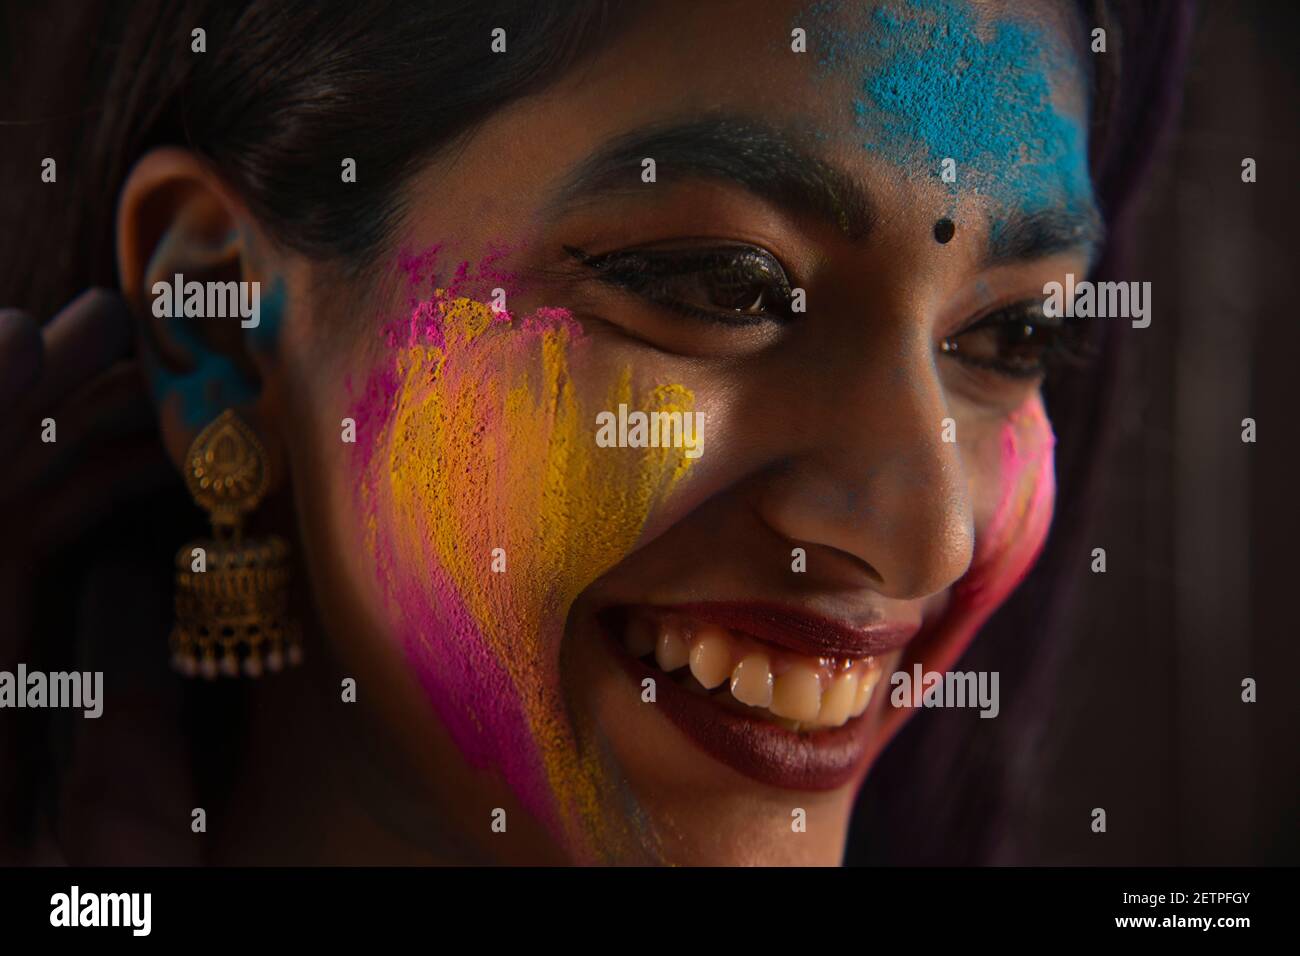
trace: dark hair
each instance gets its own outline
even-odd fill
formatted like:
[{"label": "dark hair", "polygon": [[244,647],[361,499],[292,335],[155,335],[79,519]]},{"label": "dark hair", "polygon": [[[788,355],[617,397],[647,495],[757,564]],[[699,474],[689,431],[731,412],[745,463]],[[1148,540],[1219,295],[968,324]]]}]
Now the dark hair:
[{"label": "dark hair", "polygon": [[[0,218],[7,232],[0,261],[0,302],[46,318],[88,285],[115,286],[113,202],[133,162],[153,145],[185,144],[209,157],[277,241],[309,255],[358,263],[377,252],[403,212],[400,184],[428,155],[453,145],[496,109],[555,80],[621,25],[630,4],[611,1],[455,0],[322,4],[308,0],[143,0],[130,4],[66,2],[6,9],[0,43],[24,45],[5,51],[6,75],[0,78]],[[1092,477],[1116,368],[1116,341],[1104,340],[1098,367],[1057,384],[1048,401],[1058,433],[1059,513],[1047,550],[1027,585],[1001,610],[976,642],[966,663],[1002,671],[1008,701],[1002,721],[976,721],[978,737],[949,710],[918,716],[883,757],[864,790],[849,858],[901,862],[977,862],[996,858],[1003,832],[994,824],[1020,783],[1022,750],[1009,736],[1037,725],[1031,688],[1050,671],[1060,646],[1047,619],[1076,560],[1071,547],[1085,514],[1077,505]],[[1112,238],[1098,271],[1113,269],[1127,207],[1168,98],[1187,13],[1181,2],[1154,2],[1121,12],[1088,6],[1087,16],[1111,28],[1111,52],[1097,76],[1092,173]],[[341,142],[358,165],[356,188],[338,189]],[[36,175],[45,156],[57,158],[60,189],[41,189]],[[490,31],[505,28],[511,56],[498,58],[490,50]],[[204,28],[208,53],[191,53],[191,30]]]},{"label": "dark hair", "polygon": [[[181,144],[208,156],[270,234],[288,247],[317,258],[360,260],[375,252],[402,212],[402,191],[396,188],[430,153],[448,148],[503,105],[556,79],[621,23],[626,5],[610,0],[568,0],[557,4],[494,0],[322,3],[311,0],[147,0],[89,5],[74,1],[5,10],[8,49],[0,105],[5,147],[0,155],[6,188],[0,192],[0,223],[41,225],[0,260],[0,302],[47,317],[88,285],[114,286],[114,198],[136,159],[157,144]],[[60,188],[41,188],[37,178],[43,156],[57,158]],[[343,156],[357,161],[357,183],[338,189]],[[492,30],[505,29],[508,57],[491,52]],[[204,29],[206,53],[192,52],[192,30]]]}]

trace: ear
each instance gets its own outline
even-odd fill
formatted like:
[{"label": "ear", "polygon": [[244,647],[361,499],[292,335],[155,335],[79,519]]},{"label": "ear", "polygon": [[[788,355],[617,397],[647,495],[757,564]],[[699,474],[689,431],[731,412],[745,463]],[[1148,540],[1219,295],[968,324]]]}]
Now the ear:
[{"label": "ear", "polygon": [[138,347],[158,412],[164,445],[179,469],[196,434],[228,407],[234,410],[257,432],[267,450],[273,483],[283,478],[284,449],[271,379],[275,375],[280,328],[288,303],[278,255],[244,205],[203,158],[185,149],[166,147],[151,151],[136,163],[122,189],[117,210],[117,254],[120,286],[138,321]]}]

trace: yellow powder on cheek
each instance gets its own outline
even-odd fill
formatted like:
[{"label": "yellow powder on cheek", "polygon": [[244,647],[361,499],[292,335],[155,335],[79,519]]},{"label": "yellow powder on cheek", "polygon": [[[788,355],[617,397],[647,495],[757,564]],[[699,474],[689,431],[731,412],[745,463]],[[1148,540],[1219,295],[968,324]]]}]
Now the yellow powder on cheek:
[{"label": "yellow powder on cheek", "polygon": [[[595,444],[596,411],[581,410],[569,369],[570,330],[563,324],[529,328],[501,326],[486,336],[494,321],[486,305],[458,299],[447,311],[446,347],[422,346],[409,349],[399,362],[399,384],[387,442],[386,463],[393,533],[403,540],[398,552],[442,568],[513,682],[524,707],[550,783],[573,835],[607,841],[620,838],[621,823],[602,819],[597,761],[580,755],[559,686],[558,651],[568,608],[585,587],[632,550],[653,507],[686,475],[692,461],[682,448],[602,449]],[[631,370],[625,370],[607,393],[607,410],[626,404],[644,411],[687,412],[694,408],[693,393],[681,385],[658,386],[633,405]],[[492,552],[504,548],[507,573],[491,573]],[[500,384],[512,369],[513,383]]]}]

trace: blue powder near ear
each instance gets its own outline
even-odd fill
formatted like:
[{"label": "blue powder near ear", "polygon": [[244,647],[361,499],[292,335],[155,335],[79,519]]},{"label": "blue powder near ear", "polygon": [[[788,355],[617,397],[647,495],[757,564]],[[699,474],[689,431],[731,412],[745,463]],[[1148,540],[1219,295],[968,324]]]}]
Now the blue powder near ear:
[{"label": "blue powder near ear", "polygon": [[206,320],[179,318],[159,320],[177,323],[171,335],[189,354],[193,364],[177,371],[156,363],[151,369],[150,384],[159,403],[173,401],[178,404],[181,421],[188,428],[197,429],[203,427],[220,414],[225,408],[250,403],[256,399],[257,391],[245,372],[232,358],[212,350],[188,323]]},{"label": "blue powder near ear", "polygon": [[[245,369],[230,356],[214,351],[204,339],[194,322],[241,322],[238,317],[225,319],[176,317],[158,320],[171,323],[170,335],[191,357],[192,365],[176,370],[157,364],[151,367],[150,383],[158,402],[173,401],[177,403],[182,423],[187,427],[197,429],[206,425],[227,408],[253,403],[259,395],[256,384]],[[243,330],[251,350],[271,354],[277,347],[287,305],[287,295],[283,279],[277,276],[266,293],[261,295],[259,324]]]},{"label": "blue powder near ear", "polygon": [[282,277],[276,276],[268,289],[261,293],[259,324],[246,330],[246,336],[252,349],[265,353],[272,353],[277,349],[287,303],[287,294],[285,284]]},{"label": "blue powder near ear", "polygon": [[[830,23],[818,26],[819,62],[826,67],[860,66],[864,73],[852,107],[858,124],[870,133],[865,148],[909,169],[940,179],[941,162],[948,157],[956,162],[957,182],[948,186],[951,192],[974,190],[991,198],[1003,216],[1012,210],[1027,214],[1060,205],[1077,210],[1091,201],[1085,136],[1077,120],[1061,114],[1053,104],[1047,63],[1069,64],[1069,53],[1032,25],[1008,20],[995,20],[981,25],[966,6],[949,0],[908,0],[874,10],[869,32],[852,32]],[[819,1],[807,11],[815,25],[822,24],[831,6]]]}]

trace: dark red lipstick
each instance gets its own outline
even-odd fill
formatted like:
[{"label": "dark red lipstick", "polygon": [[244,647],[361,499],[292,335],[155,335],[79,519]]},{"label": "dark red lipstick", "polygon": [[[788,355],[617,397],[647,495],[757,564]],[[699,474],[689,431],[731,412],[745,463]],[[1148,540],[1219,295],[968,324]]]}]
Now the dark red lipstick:
[{"label": "dark red lipstick", "polygon": [[884,621],[858,626],[849,625],[804,610],[767,602],[704,602],[654,608],[659,611],[676,613],[689,618],[708,623],[808,656],[856,659],[884,654],[905,645],[919,631],[919,625]]},{"label": "dark red lipstick", "polygon": [[713,602],[690,604],[612,608],[598,616],[621,665],[639,687],[648,678],[655,680],[657,707],[684,735],[709,755],[758,782],[787,789],[815,791],[833,790],[851,781],[866,761],[880,714],[880,688],[864,713],[840,726],[797,730],[778,724],[756,712],[752,716],[725,694],[729,702],[726,706],[695,684],[693,691],[680,681],[681,670],[671,674],[627,654],[621,642],[630,614],[666,615],[712,625],[806,656],[857,659],[882,656],[898,648],[917,633],[918,627],[890,622],[876,622],[866,626],[852,626],[787,606],[755,602]]},{"label": "dark red lipstick", "polygon": [[811,732],[796,732],[766,721],[725,710],[707,696],[702,696],[677,686],[670,676],[622,653],[619,660],[639,687],[645,678],[655,679],[657,703],[665,715],[684,735],[712,757],[756,781],[779,788],[822,792],[848,784],[862,765],[871,742],[873,714],[878,712],[874,700],[865,713],[840,727],[819,729]]}]

